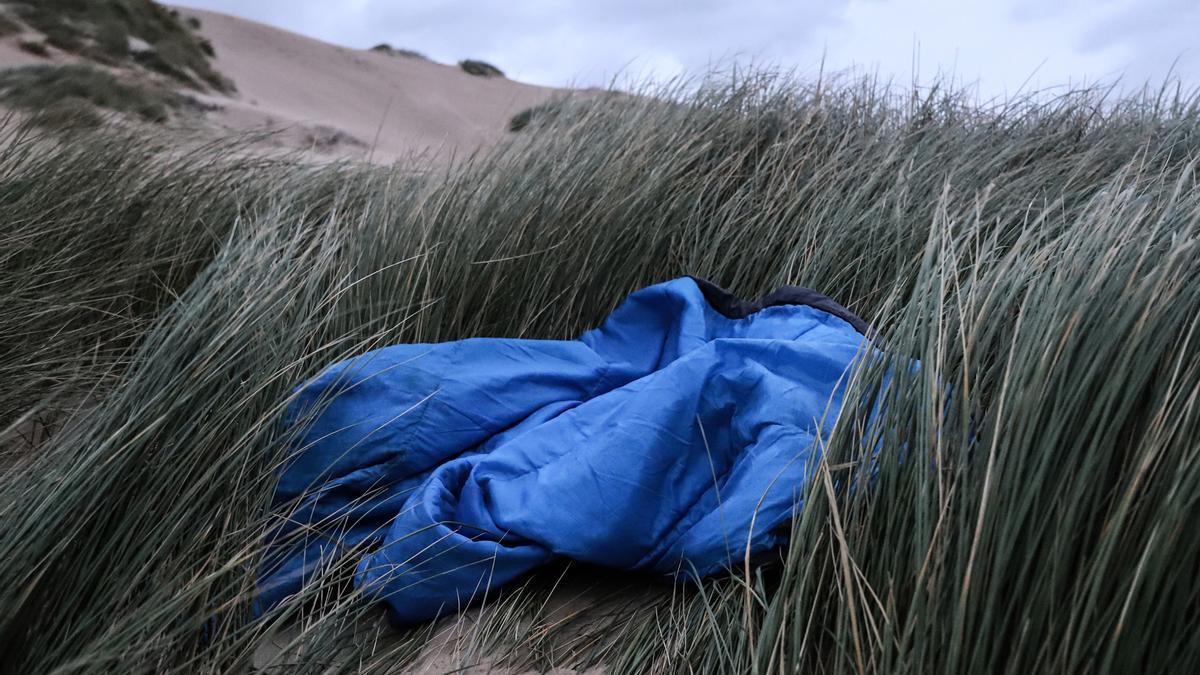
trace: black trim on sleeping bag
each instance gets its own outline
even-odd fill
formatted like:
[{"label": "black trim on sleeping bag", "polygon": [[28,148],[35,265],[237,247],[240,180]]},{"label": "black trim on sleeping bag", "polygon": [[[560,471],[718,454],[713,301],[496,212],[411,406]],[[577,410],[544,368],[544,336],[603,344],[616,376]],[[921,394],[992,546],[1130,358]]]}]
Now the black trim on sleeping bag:
[{"label": "black trim on sleeping bag", "polygon": [[755,301],[742,300],[723,288],[708,280],[689,275],[701,290],[706,300],[717,312],[730,319],[741,319],[768,307],[783,305],[806,305],[843,319],[862,335],[867,336],[870,329],[866,322],[846,308],[827,296],[807,288],[789,285],[783,286]]}]

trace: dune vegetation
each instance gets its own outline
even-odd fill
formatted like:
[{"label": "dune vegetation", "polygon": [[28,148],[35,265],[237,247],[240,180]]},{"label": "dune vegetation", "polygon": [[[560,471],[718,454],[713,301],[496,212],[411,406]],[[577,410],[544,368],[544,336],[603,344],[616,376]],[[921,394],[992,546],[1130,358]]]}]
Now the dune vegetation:
[{"label": "dune vegetation", "polygon": [[459,67],[465,72],[471,75],[488,78],[493,77],[504,77],[503,71],[497,67],[489,63],[480,60],[470,59],[466,59],[459,62]]},{"label": "dune vegetation", "polygon": [[[514,134],[499,151],[428,171],[257,158],[225,143],[180,152],[154,136],[106,127],[61,141],[9,125],[0,148],[0,662],[15,672],[237,672],[256,667],[303,672],[400,671],[430,657],[442,667],[605,668],[610,672],[1028,673],[1190,672],[1200,663],[1200,542],[1191,529],[1200,517],[1200,197],[1200,109],[1196,98],[1165,90],[1121,99],[1103,91],[1078,91],[986,104],[940,89],[898,92],[867,82],[801,84],[764,75],[649,97],[600,97],[570,116],[547,116],[536,134]],[[697,585],[678,585],[564,564],[441,624],[396,631],[347,583],[352,569],[335,564],[290,602],[256,619],[251,607],[277,469],[287,446],[278,420],[294,386],[331,362],[382,344],[479,336],[570,337],[594,325],[630,291],[681,274],[703,275],[748,297],[790,282],[826,292],[872,323],[895,366],[878,425],[864,422],[887,363],[855,374],[862,404],[845,409],[794,521],[790,548]]]},{"label": "dune vegetation", "polygon": [[190,99],[169,88],[122,78],[106,70],[85,64],[37,65],[0,70],[0,100],[12,108],[29,114],[34,123],[52,127],[96,126],[104,122],[103,112],[125,113],[143,121],[161,123],[169,119],[172,112],[187,107],[198,107]]},{"label": "dune vegetation", "polygon": [[572,110],[571,99],[562,97],[551,99],[538,105],[527,108],[517,113],[510,118],[508,128],[509,132],[519,132],[531,128],[540,126],[548,121],[552,121],[565,111]]},{"label": "dune vegetation", "polygon": [[200,21],[148,0],[8,0],[0,3],[0,34],[23,35],[16,43],[19,49],[44,59],[66,54],[67,62],[11,67],[0,73],[0,101],[10,109],[29,114],[33,123],[52,128],[97,127],[115,112],[139,121],[166,122],[174,112],[187,107],[198,108],[194,99],[179,89],[231,93],[235,88],[232,82],[214,69],[210,60],[216,53],[210,41],[199,35]]},{"label": "dune vegetation", "polygon": [[394,47],[388,43],[380,43],[371,48],[371,51],[397,57],[411,58],[426,61],[430,60],[425,54],[419,51],[411,49]]},{"label": "dune vegetation", "polygon": [[[149,0],[5,0],[3,9],[44,37],[44,44],[91,61],[110,66],[141,67],[169,78],[175,83],[198,89],[210,88],[217,91],[230,91],[234,85],[212,67],[213,45],[194,32],[201,27],[195,18],[184,21],[178,11]],[[141,41],[141,48],[131,48],[131,41]],[[10,17],[5,22],[21,28]]]}]

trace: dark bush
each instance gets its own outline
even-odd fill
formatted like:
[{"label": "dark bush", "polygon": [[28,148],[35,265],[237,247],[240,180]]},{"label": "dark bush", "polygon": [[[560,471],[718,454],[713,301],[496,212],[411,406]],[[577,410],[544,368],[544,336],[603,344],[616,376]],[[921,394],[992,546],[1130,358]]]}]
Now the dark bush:
[{"label": "dark bush", "polygon": [[38,56],[45,57],[49,56],[49,52],[45,41],[23,40],[18,43],[20,49],[28,53]]},{"label": "dark bush", "polygon": [[510,132],[517,132],[527,128],[535,122],[544,123],[558,117],[562,112],[568,101],[560,98],[547,101],[519,112],[510,119],[508,127]]},{"label": "dark bush", "polygon": [[528,108],[516,114],[511,117],[508,126],[509,131],[513,132],[517,132],[527,128],[533,119],[535,114],[534,108]]},{"label": "dark bush", "polygon": [[615,101],[621,95],[612,91],[592,95],[580,96],[558,96],[521,111],[511,117],[508,126],[509,131],[518,132],[533,127],[540,127],[572,118],[577,118],[585,114],[588,108],[599,106],[601,101]]},{"label": "dark bush", "polygon": [[421,52],[414,50],[402,48],[395,48],[387,43],[381,43],[369,49],[372,51],[400,57],[411,58],[427,61],[431,60],[426,55]]},{"label": "dark bush", "polygon": [[46,43],[64,52],[73,53],[78,53],[84,48],[85,44],[82,35],[75,29],[66,25],[54,25],[40,29],[44,34]]},{"label": "dark bush", "polygon": [[193,87],[198,85],[193,77],[185,70],[166,58],[156,50],[151,50],[132,54],[133,61],[152,71],[159,73]]},{"label": "dark bush", "polygon": [[109,58],[118,61],[128,58],[130,51],[130,42],[128,33],[117,23],[104,23],[99,26],[96,35],[96,47],[100,53]]},{"label": "dark bush", "polygon": [[497,67],[486,62],[478,60],[467,59],[459,62],[460,68],[469,74],[482,77],[504,77],[504,73]]}]

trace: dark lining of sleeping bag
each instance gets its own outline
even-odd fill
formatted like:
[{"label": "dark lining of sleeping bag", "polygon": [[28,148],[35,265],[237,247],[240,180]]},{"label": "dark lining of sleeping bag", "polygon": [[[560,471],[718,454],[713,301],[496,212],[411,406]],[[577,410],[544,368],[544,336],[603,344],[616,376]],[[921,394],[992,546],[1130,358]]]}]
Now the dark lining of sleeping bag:
[{"label": "dark lining of sleeping bag", "polygon": [[356,564],[355,584],[370,596],[386,603],[395,622],[411,623],[454,612],[558,556],[624,570],[642,570],[671,577],[715,574],[785,542],[787,521],[800,504],[819,449],[815,440],[828,434],[839,414],[849,368],[867,350],[866,323],[830,299],[807,289],[786,286],[755,303],[743,302],[706,280],[681,278],[637,291],[598,328],[566,341],[478,338],[445,343],[393,345],[335,364],[300,388],[283,421],[298,439],[280,475],[274,502],[287,519],[274,535],[260,581],[260,607],[270,607],[298,590],[318,567],[346,560]]}]

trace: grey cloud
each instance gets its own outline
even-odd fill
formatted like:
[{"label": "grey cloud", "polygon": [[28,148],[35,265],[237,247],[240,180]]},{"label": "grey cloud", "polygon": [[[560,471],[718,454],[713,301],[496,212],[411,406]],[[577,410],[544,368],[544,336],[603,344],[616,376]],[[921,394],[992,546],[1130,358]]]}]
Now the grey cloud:
[{"label": "grey cloud", "polygon": [[504,3],[486,0],[345,0],[335,4],[320,0],[188,0],[198,6],[237,14],[347,46],[366,47],[382,42],[422,51],[442,62],[477,57],[494,63],[516,79],[552,85],[605,85],[613,76],[667,78],[681,73],[702,74],[712,65],[732,59],[811,71],[820,60],[828,40],[831,70],[856,65],[904,81],[917,41],[930,46],[941,66],[952,67],[960,61],[970,72],[958,72],[966,81],[984,75],[986,88],[995,93],[1016,88],[1038,67],[1036,60],[1013,58],[1015,49],[1052,57],[1039,82],[1045,85],[1124,72],[1128,83],[1162,79],[1174,59],[1183,54],[1176,71],[1187,83],[1200,84],[1200,57],[1191,46],[1200,30],[1200,4],[1195,0],[1005,0],[997,6],[945,0],[642,0],[526,0]]},{"label": "grey cloud", "polygon": [[1193,85],[1200,81],[1200,54],[1197,49],[1197,37],[1200,33],[1200,4],[1193,0],[1067,0],[1056,3],[1039,0],[1021,0],[1014,6],[1014,17],[1020,20],[1058,21],[1064,23],[1064,39],[1071,39],[1078,50],[1085,53],[1114,51],[1115,67],[1122,73],[1125,84],[1135,87],[1148,83],[1159,84],[1174,67],[1173,76]]},{"label": "grey cloud", "polygon": [[1084,34],[1081,46],[1090,49],[1113,47],[1123,48],[1126,53],[1124,67],[1126,82],[1131,85],[1158,84],[1173,67],[1176,76],[1187,82],[1195,82],[1200,76],[1200,54],[1197,50],[1197,38],[1200,34],[1200,4],[1183,0],[1144,0],[1135,7],[1128,7],[1096,23]]}]

